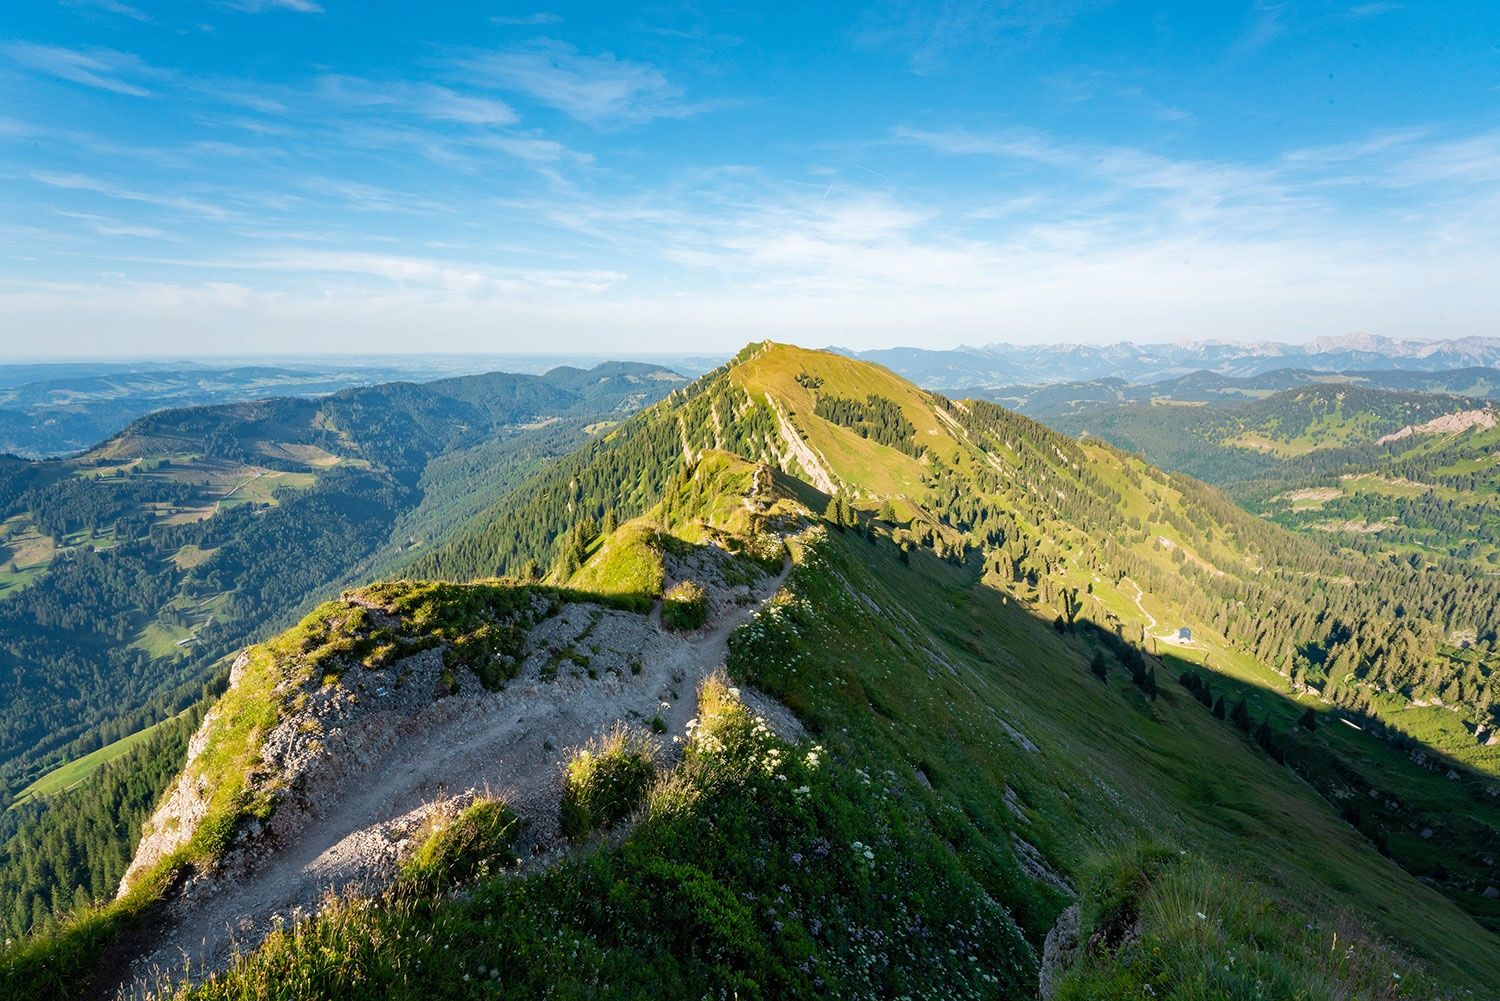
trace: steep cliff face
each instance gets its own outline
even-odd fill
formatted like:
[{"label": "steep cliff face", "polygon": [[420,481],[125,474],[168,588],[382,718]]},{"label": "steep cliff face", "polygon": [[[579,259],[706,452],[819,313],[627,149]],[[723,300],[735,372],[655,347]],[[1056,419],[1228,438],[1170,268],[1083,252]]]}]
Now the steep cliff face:
[{"label": "steep cliff face", "polygon": [[[185,848],[209,810],[212,779],[200,770],[199,762],[224,712],[225,703],[220,703],[208,712],[190,741],[182,772],[166,798],[145,825],[135,854],[118,888],[117,897],[124,897],[140,878],[174,853]],[[233,663],[230,676],[230,689],[242,683],[245,668],[249,662],[249,653],[241,652]]]}]

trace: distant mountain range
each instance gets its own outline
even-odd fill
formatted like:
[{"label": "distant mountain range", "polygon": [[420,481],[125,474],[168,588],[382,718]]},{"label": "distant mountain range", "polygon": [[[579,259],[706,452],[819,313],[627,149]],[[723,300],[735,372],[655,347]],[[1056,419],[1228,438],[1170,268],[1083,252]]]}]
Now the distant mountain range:
[{"label": "distant mountain range", "polygon": [[1500,366],[1500,338],[1471,337],[1442,341],[1401,340],[1366,334],[1354,334],[1343,337],[1321,338],[1302,344],[1211,340],[1155,344],[998,344],[942,350],[899,348],[857,352],[835,348],[841,353],[880,364],[927,388],[944,391],[1117,377],[1133,383],[1149,383],[1202,371],[1240,378],[1290,368],[1319,372],[1371,371],[1396,369],[1432,372],[1458,368]]},{"label": "distant mountain range", "polygon": [[[162,410],[281,397],[317,397],[354,387],[399,382],[419,382],[498,371],[534,375],[548,373],[555,386],[566,372],[581,372],[606,360],[602,357],[576,355],[474,355],[365,356],[348,358],[306,356],[164,361],[69,362],[33,362],[0,364],[0,454],[11,453],[28,458],[69,455],[83,451],[126,427],[134,420]],[[681,356],[680,370],[691,377],[719,363],[722,359]]]},{"label": "distant mountain range", "polygon": [[1151,383],[1134,383],[1118,377],[998,387],[973,386],[954,391],[953,396],[988,399],[1055,426],[1057,421],[1088,414],[1097,414],[1136,404],[1179,404],[1215,408],[1232,407],[1302,387],[1329,387],[1500,399],[1500,368],[1472,367],[1431,372],[1408,369],[1332,372],[1297,369],[1279,369],[1245,377],[1227,376],[1203,370]]}]

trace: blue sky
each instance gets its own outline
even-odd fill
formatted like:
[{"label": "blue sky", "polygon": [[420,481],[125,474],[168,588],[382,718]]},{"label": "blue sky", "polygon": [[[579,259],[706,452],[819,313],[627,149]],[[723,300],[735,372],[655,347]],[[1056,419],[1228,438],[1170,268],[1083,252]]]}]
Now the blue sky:
[{"label": "blue sky", "polygon": [[1500,5],[1486,2],[945,2],[517,5],[367,0],[14,0],[0,17],[0,356],[328,351],[728,350],[757,337],[862,347],[1027,341],[1210,338],[1297,340],[1358,330],[1410,338],[1500,334]]}]

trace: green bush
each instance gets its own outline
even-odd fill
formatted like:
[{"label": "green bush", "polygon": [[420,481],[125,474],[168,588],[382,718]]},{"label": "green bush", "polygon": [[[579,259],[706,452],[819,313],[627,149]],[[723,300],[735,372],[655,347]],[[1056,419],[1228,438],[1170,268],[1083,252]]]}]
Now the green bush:
[{"label": "green bush", "polygon": [[400,866],[400,883],[407,888],[419,890],[435,890],[465,882],[502,864],[510,858],[522,823],[501,798],[480,797],[458,812],[439,810],[430,815],[420,832],[418,846]]},{"label": "green bush", "polygon": [[683,581],[667,591],[663,597],[662,620],[667,627],[678,630],[690,630],[700,628],[707,619],[707,593],[701,585],[693,581]]},{"label": "green bush", "polygon": [[643,801],[656,775],[656,743],[650,735],[618,724],[613,730],[578,750],[564,766],[560,819],[561,832],[570,839],[579,840],[624,818]]}]

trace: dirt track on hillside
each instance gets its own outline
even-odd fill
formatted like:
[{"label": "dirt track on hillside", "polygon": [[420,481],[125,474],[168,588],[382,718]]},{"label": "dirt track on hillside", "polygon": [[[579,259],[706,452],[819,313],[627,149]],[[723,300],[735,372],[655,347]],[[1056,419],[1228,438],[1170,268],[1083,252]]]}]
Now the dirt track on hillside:
[{"label": "dirt track on hillside", "polygon": [[[576,676],[547,680],[524,674],[500,691],[440,700],[416,736],[402,740],[367,769],[368,783],[344,789],[301,829],[298,836],[244,876],[169,906],[168,917],[149,951],[133,964],[126,979],[103,992],[103,997],[149,997],[155,987],[201,977],[224,966],[238,950],[252,949],[275,924],[313,911],[326,892],[376,886],[386,880],[409,843],[409,836],[433,808],[458,806],[483,790],[501,793],[527,824],[520,851],[540,862],[563,850],[557,830],[558,774],[568,749],[588,740],[620,719],[644,721],[660,714],[670,734],[680,734],[694,713],[697,685],[724,663],[728,636],[782,585],[785,571],[756,584],[748,604],[727,608],[706,631],[684,637],[661,629],[658,612],[649,617],[585,607],[594,641],[635,651],[642,667],[639,674],[612,672],[598,679]],[[745,692],[746,700],[784,732],[796,729],[795,718],[755,693]],[[672,750],[670,736],[662,738],[668,755]]]}]

